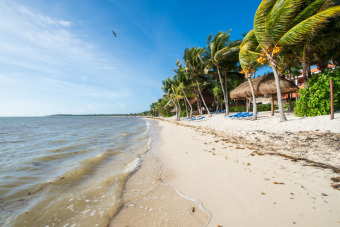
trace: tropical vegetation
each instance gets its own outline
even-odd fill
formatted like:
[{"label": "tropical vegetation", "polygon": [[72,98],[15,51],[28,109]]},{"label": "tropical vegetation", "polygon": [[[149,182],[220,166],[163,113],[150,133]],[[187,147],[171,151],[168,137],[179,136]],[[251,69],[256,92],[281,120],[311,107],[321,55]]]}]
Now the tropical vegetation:
[{"label": "tropical vegetation", "polygon": [[330,86],[330,80],[334,81],[333,82],[334,98],[334,104],[336,109],[340,109],[340,69],[332,71],[326,70],[323,74],[308,80],[308,89],[301,89],[299,92],[300,96],[296,103],[295,110],[295,115],[302,117],[309,116],[307,117],[312,117],[320,115],[325,115],[330,113],[330,94],[329,90]]},{"label": "tropical vegetation", "polygon": [[[230,91],[246,80],[249,84],[252,92],[253,111],[255,120],[257,110],[256,99],[252,83],[258,69],[265,65],[269,66],[273,72],[276,84],[278,109],[280,114],[280,121],[286,121],[280,86],[279,76],[292,79],[301,73],[301,67],[304,79],[304,88],[299,91],[300,97],[296,104],[295,111],[298,116],[309,116],[328,113],[329,105],[323,101],[329,97],[320,95],[320,89],[326,94],[329,90],[326,85],[330,78],[338,81],[335,73],[328,72],[312,77],[311,72],[311,66],[316,65],[321,71],[325,71],[330,63],[339,66],[340,62],[340,0],[262,0],[254,16],[253,29],[247,33],[242,40],[231,40],[230,29],[226,32],[219,31],[216,35],[208,35],[206,47],[190,47],[185,49],[182,61],[177,60],[173,75],[163,81],[163,97],[151,105],[151,114],[155,116],[168,116],[176,114],[178,121],[182,117],[191,118],[195,114],[223,112],[228,115],[231,108],[237,104],[244,105],[244,101],[236,101],[229,98]],[[315,104],[321,102],[325,103],[323,105]]]}]

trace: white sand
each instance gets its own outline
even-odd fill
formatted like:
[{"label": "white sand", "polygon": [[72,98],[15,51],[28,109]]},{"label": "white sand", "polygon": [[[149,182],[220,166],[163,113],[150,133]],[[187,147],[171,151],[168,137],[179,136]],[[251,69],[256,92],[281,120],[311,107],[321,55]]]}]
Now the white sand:
[{"label": "white sand", "polygon": [[[288,131],[292,132],[307,131],[316,131],[325,132],[327,131],[336,133],[340,133],[340,113],[339,111],[335,113],[335,118],[331,121],[329,115],[320,116],[312,117],[305,117],[303,118],[297,117],[292,113],[285,113],[286,117],[288,121],[284,122],[280,122],[279,113],[276,111],[274,116],[271,116],[270,110],[265,112],[259,112],[258,120],[254,121],[246,119],[231,119],[223,114],[212,115],[212,117],[205,115],[205,119],[200,121],[181,121],[184,123],[190,124],[197,126],[207,126],[215,129],[221,131],[233,133],[243,133],[247,134],[252,131],[257,130],[262,130],[268,132],[284,132]],[[234,113],[230,113],[229,115],[236,114]]]},{"label": "white sand", "polygon": [[[297,132],[301,131],[334,132],[330,134],[337,136],[340,131],[340,113],[336,113],[335,120],[330,121],[328,116],[312,118],[297,118],[291,115],[287,115],[289,122],[279,123],[279,116],[269,117],[270,113],[261,113],[258,121],[225,119],[223,115],[218,115],[199,122],[180,122],[193,127],[187,127],[165,121],[159,121],[163,129],[161,133],[162,141],[159,153],[161,158],[167,167],[163,167],[162,179],[186,195],[200,200],[205,208],[212,214],[209,226],[322,226],[340,226],[340,191],[332,188],[333,183],[330,178],[340,176],[331,170],[307,166],[302,162],[293,162],[289,159],[280,156],[268,155],[261,156],[254,154],[251,145],[246,148],[228,141],[223,141],[223,137],[211,133],[210,129],[215,129],[237,135],[249,136],[261,130],[265,131],[264,138],[270,138],[269,135],[273,133]],[[174,174],[174,177],[167,178],[167,168]],[[322,153],[323,160],[328,160],[327,153]],[[337,159],[330,164],[339,164]],[[302,147],[301,149],[309,150],[309,147]],[[340,151],[331,151],[336,154]],[[315,145],[312,140],[311,145]]]}]

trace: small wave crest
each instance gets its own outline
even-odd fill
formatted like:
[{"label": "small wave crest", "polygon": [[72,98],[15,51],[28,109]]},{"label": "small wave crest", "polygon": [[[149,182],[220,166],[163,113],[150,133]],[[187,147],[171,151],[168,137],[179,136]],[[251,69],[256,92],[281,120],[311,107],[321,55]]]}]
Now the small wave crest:
[{"label": "small wave crest", "polygon": [[146,121],[146,129],[144,133],[144,135],[148,134],[150,130],[151,124],[151,122],[146,120],[145,123]]},{"label": "small wave crest", "polygon": [[141,165],[141,161],[140,157],[138,157],[131,162],[127,164],[123,171],[123,173],[127,174],[132,172],[136,170],[138,167],[139,169],[140,163]]}]

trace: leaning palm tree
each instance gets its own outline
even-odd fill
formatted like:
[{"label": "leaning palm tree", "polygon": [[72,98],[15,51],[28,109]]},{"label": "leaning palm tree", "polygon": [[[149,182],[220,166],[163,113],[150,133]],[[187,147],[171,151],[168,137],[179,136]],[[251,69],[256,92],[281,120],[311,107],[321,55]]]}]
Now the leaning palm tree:
[{"label": "leaning palm tree", "polygon": [[186,48],[184,54],[184,58],[186,69],[190,76],[190,79],[196,82],[198,92],[200,96],[209,115],[211,116],[211,114],[208,107],[207,106],[203,96],[201,90],[198,80],[198,77],[203,74],[204,68],[205,67],[203,63],[200,59],[200,56],[204,53],[204,49],[194,47],[192,48]]},{"label": "leaning palm tree", "polygon": [[179,85],[177,81],[174,81],[171,86],[172,91],[173,91],[171,95],[172,98],[176,101],[178,106],[177,110],[178,110],[177,116],[177,120],[179,121],[181,116],[181,109],[180,100],[184,98],[182,94],[181,93],[181,87],[180,89]]},{"label": "leaning palm tree", "polygon": [[260,54],[256,52],[256,49],[258,49],[258,44],[257,40],[255,36],[254,30],[251,30],[245,37],[243,40],[242,44],[240,46],[239,58],[242,69],[241,73],[245,73],[245,77],[248,81],[251,90],[253,103],[253,119],[257,121],[257,107],[255,93],[251,78],[252,78],[252,74],[255,78],[255,72],[257,65],[258,67],[257,59]]},{"label": "leaning palm tree", "polygon": [[224,85],[223,87],[223,83],[221,75],[221,65],[224,59],[226,61],[226,57],[231,55],[239,50],[239,46],[232,46],[230,40],[230,36],[229,31],[225,32],[219,32],[215,35],[213,39],[211,33],[208,37],[207,42],[207,46],[205,49],[207,64],[205,68],[205,73],[206,73],[214,67],[216,68],[218,76],[221,86],[226,110],[226,114],[229,114],[228,99],[227,91],[226,91]]},{"label": "leaning palm tree", "polygon": [[172,83],[173,83],[171,79],[172,78],[169,78],[167,79],[163,81],[162,80],[163,87],[161,88],[164,92],[165,93],[164,96],[169,99],[169,101],[167,104],[168,106],[170,101],[171,103],[172,102],[175,108],[176,112],[176,119],[178,119],[178,108],[174,98],[173,97],[172,92],[173,94]]},{"label": "leaning palm tree", "polygon": [[[280,121],[287,121],[283,111],[282,98],[280,88],[280,84],[278,76],[277,61],[277,56],[283,47],[285,47],[302,43],[316,35],[316,32],[326,24],[328,18],[338,15],[340,12],[340,6],[335,6],[319,12],[316,12],[309,8],[303,8],[304,4],[307,0],[262,0],[262,1],[257,10],[254,19],[254,28],[255,34],[260,46],[263,56],[259,58],[259,63],[268,60],[270,66],[273,70],[275,78],[277,90],[277,94],[280,116]],[[315,0],[311,5],[321,2],[325,2],[328,0]]]},{"label": "leaning palm tree", "polygon": [[[221,67],[221,71],[224,75],[225,89],[227,103],[229,103],[228,94],[228,80],[229,82],[233,79],[232,77],[233,73],[240,71],[239,62],[239,47],[242,42],[242,40],[235,40],[237,41],[233,41],[228,44],[229,50],[224,53],[220,62],[219,66]],[[229,106],[226,110],[226,114],[230,113],[229,112]]]},{"label": "leaning palm tree", "polygon": [[186,72],[184,67],[182,67],[182,63],[178,60],[176,61],[177,69],[173,70],[175,71],[177,75],[177,79],[179,82],[179,87],[181,90],[185,98],[186,103],[189,105],[190,109],[190,119],[192,119],[192,106],[185,91],[188,88],[190,88],[190,82],[188,73]]}]

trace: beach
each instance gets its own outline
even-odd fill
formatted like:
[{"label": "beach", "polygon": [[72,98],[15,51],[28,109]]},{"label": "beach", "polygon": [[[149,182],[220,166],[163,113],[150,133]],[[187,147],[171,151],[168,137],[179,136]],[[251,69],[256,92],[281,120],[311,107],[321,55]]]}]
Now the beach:
[{"label": "beach", "polygon": [[[280,124],[278,116],[271,117],[269,113],[261,113],[258,121],[227,119],[221,114],[206,118],[202,121],[176,121],[171,118],[160,118],[153,121],[160,129],[158,143],[143,159],[142,167],[128,180],[123,197],[124,205],[122,210],[113,220],[111,226],[122,224],[129,226],[188,226],[340,226],[340,192],[339,188],[340,174],[339,136],[340,126],[340,112],[335,113],[335,119],[330,121],[328,116],[309,118],[297,118],[291,114],[287,115],[288,121]],[[149,189],[142,192],[143,196],[133,198],[131,190],[142,190],[141,184]],[[127,221],[130,213],[138,219]],[[146,183],[156,186],[150,190]]]}]

